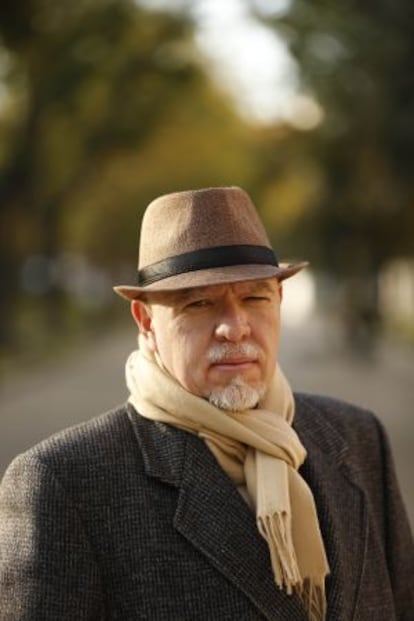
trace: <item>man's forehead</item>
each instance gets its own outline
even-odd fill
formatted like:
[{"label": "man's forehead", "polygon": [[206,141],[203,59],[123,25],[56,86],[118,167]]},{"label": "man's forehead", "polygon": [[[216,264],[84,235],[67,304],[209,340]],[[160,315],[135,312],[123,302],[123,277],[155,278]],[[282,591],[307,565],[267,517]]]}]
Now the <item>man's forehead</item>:
[{"label": "man's forehead", "polygon": [[230,289],[234,291],[234,292],[245,291],[270,290],[275,290],[276,286],[276,279],[261,279],[259,280],[249,280],[232,283],[219,284],[193,288],[191,289],[181,290],[184,297],[208,293],[223,293]]},{"label": "man's forehead", "polygon": [[154,301],[158,301],[161,303],[168,303],[173,304],[206,295],[221,295],[230,290],[237,294],[242,294],[246,292],[251,293],[262,291],[274,292],[277,288],[278,283],[276,278],[252,280],[241,281],[234,283],[229,283],[203,286],[177,290],[169,292],[165,292],[156,295]]}]

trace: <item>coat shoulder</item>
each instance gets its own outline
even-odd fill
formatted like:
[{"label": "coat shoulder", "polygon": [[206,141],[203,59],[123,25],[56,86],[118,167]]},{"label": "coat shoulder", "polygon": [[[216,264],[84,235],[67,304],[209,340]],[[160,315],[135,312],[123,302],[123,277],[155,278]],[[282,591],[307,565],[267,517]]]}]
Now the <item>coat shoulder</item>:
[{"label": "coat shoulder", "polygon": [[366,409],[339,399],[325,396],[302,393],[295,393],[296,412],[294,425],[301,438],[319,446],[325,454],[330,455],[334,459],[347,456],[350,463],[358,464],[362,467],[369,461],[378,465],[383,461],[384,452],[389,452],[389,443],[386,431],[380,421],[374,413]]},{"label": "coat shoulder", "polygon": [[133,431],[129,422],[127,406],[122,405],[114,409],[75,426],[62,430],[37,444],[14,459],[8,469],[7,473],[18,470],[29,468],[34,465],[53,471],[62,480],[71,477],[83,476],[84,472],[96,472],[103,469],[107,469],[116,463],[124,460],[129,446],[135,446]]},{"label": "coat shoulder", "polygon": [[383,427],[376,414],[367,409],[337,398],[315,394],[303,393],[299,392],[295,393],[296,415],[300,423],[311,424],[317,416],[319,423],[325,423],[328,429],[332,427],[338,432],[347,436],[354,435],[358,436],[362,432],[373,432],[378,433],[378,427]]}]

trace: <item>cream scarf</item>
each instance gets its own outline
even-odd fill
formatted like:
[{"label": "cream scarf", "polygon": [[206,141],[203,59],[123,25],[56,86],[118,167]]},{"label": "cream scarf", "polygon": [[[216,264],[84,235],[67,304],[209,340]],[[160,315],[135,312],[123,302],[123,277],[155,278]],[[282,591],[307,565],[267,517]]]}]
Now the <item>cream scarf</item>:
[{"label": "cream scarf", "polygon": [[294,590],[302,599],[310,621],[324,621],[326,613],[325,578],[329,571],[312,492],[298,471],[306,456],[306,452],[292,426],[294,411],[294,401],[290,386],[277,365],[272,384],[259,408],[243,412],[232,412],[220,410],[207,401],[188,392],[159,364],[141,336],[139,343],[140,349],[132,352],[126,363],[126,381],[131,394],[129,400],[140,415],[152,420],[163,422],[196,434],[203,438],[223,469],[238,486],[245,484],[256,509],[257,528],[269,546],[271,562],[276,584],[291,594]]}]

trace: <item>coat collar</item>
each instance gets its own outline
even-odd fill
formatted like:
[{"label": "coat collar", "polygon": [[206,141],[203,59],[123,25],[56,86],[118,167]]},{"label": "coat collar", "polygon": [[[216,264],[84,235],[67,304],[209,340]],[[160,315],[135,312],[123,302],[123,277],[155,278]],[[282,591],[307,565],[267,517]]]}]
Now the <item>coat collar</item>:
[{"label": "coat collar", "polygon": [[[267,619],[288,619],[292,621],[305,621],[305,615],[299,599],[277,589],[273,581],[267,546],[257,530],[254,516],[232,482],[217,464],[212,454],[198,437],[163,424],[150,422],[137,415],[132,406],[128,406],[130,419],[142,452],[147,475],[161,480],[177,488],[179,492],[173,526],[222,573],[249,598]],[[363,572],[367,532],[367,519],[363,494],[357,483],[357,477],[349,466],[347,442],[313,403],[312,399],[297,396],[295,427],[309,454],[301,471],[314,493],[322,533],[332,571],[327,583],[328,597],[328,610],[335,611],[335,618],[353,618],[357,605],[359,580],[349,581],[349,566],[353,567],[355,576]]]}]

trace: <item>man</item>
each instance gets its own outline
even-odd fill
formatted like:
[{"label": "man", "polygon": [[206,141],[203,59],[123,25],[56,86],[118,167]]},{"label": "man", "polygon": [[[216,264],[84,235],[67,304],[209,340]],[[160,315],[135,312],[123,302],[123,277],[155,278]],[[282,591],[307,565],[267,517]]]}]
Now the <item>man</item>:
[{"label": "man", "polygon": [[412,539],[396,483],[388,444],[382,427],[373,415],[337,400],[293,394],[277,362],[282,282],[305,266],[279,264],[249,196],[240,188],[212,188],[162,196],[149,205],[142,223],[137,285],[116,287],[117,292],[131,301],[132,314],[139,328],[139,347],[127,360],[126,373],[130,397],[127,405],[55,436],[15,459],[5,475],[0,493],[0,593],[2,621],[27,620],[239,620],[386,621],[414,619],[414,555]]}]

